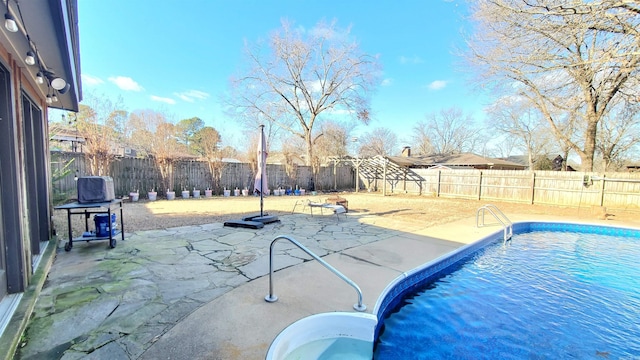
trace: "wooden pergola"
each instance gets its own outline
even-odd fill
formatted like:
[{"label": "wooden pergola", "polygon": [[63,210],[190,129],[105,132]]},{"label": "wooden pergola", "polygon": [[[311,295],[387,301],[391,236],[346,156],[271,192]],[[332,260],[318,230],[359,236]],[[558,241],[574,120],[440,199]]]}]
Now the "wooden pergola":
[{"label": "wooden pergola", "polygon": [[384,197],[387,193],[387,184],[402,184],[402,188],[406,190],[406,186],[407,182],[415,182],[421,190],[424,179],[410,168],[414,163],[408,157],[406,162],[402,158],[394,157],[392,158],[378,155],[373,157],[363,158],[349,156],[340,158],[333,159],[334,164],[342,163],[351,165],[355,170],[356,183],[355,184],[355,191],[358,192],[360,187],[360,176],[366,178],[370,184],[377,180],[382,180],[382,193]]}]

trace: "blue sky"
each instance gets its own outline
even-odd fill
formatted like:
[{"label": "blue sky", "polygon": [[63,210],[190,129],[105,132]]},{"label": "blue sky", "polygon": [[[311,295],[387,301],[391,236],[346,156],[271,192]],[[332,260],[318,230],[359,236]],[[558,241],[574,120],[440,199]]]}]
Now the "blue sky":
[{"label": "blue sky", "polygon": [[110,1],[78,0],[83,91],[115,100],[121,96],[125,110],[150,109],[161,110],[173,115],[176,120],[197,116],[220,131],[225,144],[240,147],[244,138],[235,124],[226,117],[220,103],[220,97],[228,88],[229,78],[242,67],[244,40],[255,42],[268,36],[271,31],[279,28],[281,19],[286,18],[305,28],[311,28],[321,20],[337,20],[340,28],[351,26],[351,35],[359,42],[362,52],[378,55],[383,68],[383,84],[372,97],[373,122],[367,127],[357,127],[354,136],[378,127],[386,127],[396,132],[403,146],[408,143],[413,125],[429,113],[456,106],[473,115],[476,120],[482,120],[483,98],[472,91],[466,75],[459,71],[459,59],[453,53],[463,44],[461,34],[465,26],[465,3],[458,0],[358,1],[317,1],[285,0],[281,1],[147,0],[114,0]]}]

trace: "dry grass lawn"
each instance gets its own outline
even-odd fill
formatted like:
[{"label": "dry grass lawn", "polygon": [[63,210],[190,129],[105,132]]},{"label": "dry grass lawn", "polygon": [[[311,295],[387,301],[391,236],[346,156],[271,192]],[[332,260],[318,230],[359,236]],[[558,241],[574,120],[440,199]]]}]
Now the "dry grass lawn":
[{"label": "dry grass lawn", "polygon": [[[232,219],[239,219],[244,215],[260,214],[260,197],[222,197],[168,200],[130,202],[125,199],[124,210],[124,223],[126,232],[223,222]],[[383,216],[403,221],[418,222],[428,227],[475,216],[477,209],[486,203],[474,200],[450,199],[411,195],[393,195],[384,197],[378,193],[339,193],[349,201],[349,213]],[[576,208],[507,203],[494,203],[508,216],[515,215],[549,215],[566,217],[572,219],[595,220],[603,217],[602,209]],[[306,200],[321,201],[334,194],[320,194],[316,196],[295,197],[291,196],[270,196],[264,198],[264,212],[279,216],[290,214],[297,200]],[[623,224],[640,227],[640,210],[633,211],[609,210],[608,215],[611,224]],[[62,239],[66,239],[67,230],[66,219],[66,211],[56,210],[54,214],[54,225]],[[81,234],[84,229],[83,216],[74,216],[73,222],[74,236]],[[295,212],[301,212],[303,208],[299,205]],[[91,218],[89,226],[93,228]]]}]

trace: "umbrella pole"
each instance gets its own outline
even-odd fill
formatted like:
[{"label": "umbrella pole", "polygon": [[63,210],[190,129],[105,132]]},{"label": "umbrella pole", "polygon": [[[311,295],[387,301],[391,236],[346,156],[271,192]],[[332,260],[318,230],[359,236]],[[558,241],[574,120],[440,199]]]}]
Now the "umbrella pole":
[{"label": "umbrella pole", "polygon": [[[260,217],[263,217],[263,193],[264,193],[263,189],[264,179],[263,177],[266,176],[264,169],[265,169],[264,159],[264,155],[265,145],[263,141],[262,143],[261,155],[262,159],[260,172],[261,170],[260,187]],[[260,125],[261,131],[261,139],[264,140],[264,125]]]}]

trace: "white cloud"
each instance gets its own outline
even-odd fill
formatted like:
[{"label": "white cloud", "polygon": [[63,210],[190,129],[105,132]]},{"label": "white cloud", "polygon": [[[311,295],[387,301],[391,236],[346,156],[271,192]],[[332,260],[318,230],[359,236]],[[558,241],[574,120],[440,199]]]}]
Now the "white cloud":
[{"label": "white cloud", "polygon": [[446,87],[448,82],[444,80],[436,80],[432,82],[426,86],[431,90],[438,90],[442,89]]},{"label": "white cloud", "polygon": [[392,84],[393,80],[394,79],[388,78],[387,78],[382,81],[381,86],[390,86]]},{"label": "white cloud", "polygon": [[184,101],[192,103],[196,100],[203,100],[207,99],[210,95],[210,94],[197,90],[187,90],[189,91],[178,93],[174,93],[175,96],[183,100]]},{"label": "white cloud", "polygon": [[82,81],[84,85],[91,86],[92,86],[98,85],[103,83],[105,82],[101,79],[100,78],[85,74],[81,74]]},{"label": "white cloud", "polygon": [[108,80],[113,83],[121,89],[127,91],[141,91],[145,89],[141,86],[135,81],[132,78],[123,76],[117,76],[115,77],[109,77]]},{"label": "white cloud", "polygon": [[322,85],[320,81],[319,80],[315,80],[308,83],[307,82],[308,88],[310,88],[312,92],[316,92],[318,93],[322,91]]},{"label": "white cloud", "polygon": [[173,105],[177,102],[174,99],[161,97],[153,95],[151,95],[150,98],[151,100],[159,102],[162,102],[168,104]]},{"label": "white cloud", "polygon": [[400,56],[399,58],[399,62],[402,64],[419,64],[425,62],[419,56],[415,56],[415,55],[411,57],[404,56]]}]

